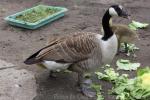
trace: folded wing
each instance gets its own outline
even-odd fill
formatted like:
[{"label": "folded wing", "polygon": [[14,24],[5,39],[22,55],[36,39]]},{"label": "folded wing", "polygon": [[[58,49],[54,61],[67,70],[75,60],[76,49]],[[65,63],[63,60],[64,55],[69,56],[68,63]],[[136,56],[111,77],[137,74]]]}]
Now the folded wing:
[{"label": "folded wing", "polygon": [[50,45],[47,46],[43,48],[37,52],[35,53],[31,56],[24,62],[27,64],[33,64],[41,62],[45,60],[49,61],[53,61],[61,63],[74,63],[87,59],[91,56],[92,56],[94,49],[98,46],[95,39],[95,34],[87,33],[77,33],[79,34],[75,34],[65,37],[59,39],[59,38],[54,39],[54,41],[51,41]]}]

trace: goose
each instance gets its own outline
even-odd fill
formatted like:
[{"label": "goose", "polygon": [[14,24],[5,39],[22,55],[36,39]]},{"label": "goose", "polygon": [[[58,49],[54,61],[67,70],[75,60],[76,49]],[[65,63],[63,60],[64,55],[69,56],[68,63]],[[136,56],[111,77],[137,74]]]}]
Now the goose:
[{"label": "goose", "polygon": [[122,5],[111,5],[106,11],[102,19],[102,25],[104,29],[104,35],[101,35],[97,33],[87,32],[76,32],[72,34],[65,36],[55,38],[45,47],[36,52],[24,61],[24,63],[29,65],[34,64],[41,63],[50,70],[64,69],[68,69],[74,72],[78,73],[78,81],[79,87],[82,93],[86,96],[91,97],[95,97],[96,93],[91,86],[92,82],[91,77],[87,77],[85,73],[91,73],[98,69],[104,64],[110,64],[112,61],[117,52],[118,41],[116,36],[111,29],[109,24],[109,20],[114,16],[118,16],[120,17],[127,18],[128,16],[127,11],[126,13]]}]

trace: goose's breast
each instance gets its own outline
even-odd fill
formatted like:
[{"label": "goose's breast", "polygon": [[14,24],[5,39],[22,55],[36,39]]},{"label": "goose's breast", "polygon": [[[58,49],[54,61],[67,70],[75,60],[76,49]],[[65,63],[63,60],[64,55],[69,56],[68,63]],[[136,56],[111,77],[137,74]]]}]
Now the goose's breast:
[{"label": "goose's breast", "polygon": [[57,63],[54,61],[43,61],[43,63],[42,63],[47,69],[52,70],[63,70],[68,68],[71,64],[69,63]]},{"label": "goose's breast", "polygon": [[118,44],[116,35],[114,33],[114,35],[109,38],[109,39],[105,41],[101,39],[103,37],[101,35],[97,35],[98,40],[99,38],[100,44],[102,58],[102,62],[105,64],[108,64],[112,62],[113,59],[117,52],[117,48]]}]

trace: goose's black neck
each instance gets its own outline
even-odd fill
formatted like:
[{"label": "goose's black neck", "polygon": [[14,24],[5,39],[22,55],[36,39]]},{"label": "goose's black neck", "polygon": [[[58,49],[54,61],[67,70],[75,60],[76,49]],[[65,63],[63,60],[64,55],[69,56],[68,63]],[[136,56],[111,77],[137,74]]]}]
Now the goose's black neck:
[{"label": "goose's black neck", "polygon": [[102,19],[102,24],[104,31],[104,36],[101,38],[105,41],[108,40],[113,34],[113,33],[110,27],[109,22],[111,18],[111,15],[110,15],[108,10],[107,10]]}]

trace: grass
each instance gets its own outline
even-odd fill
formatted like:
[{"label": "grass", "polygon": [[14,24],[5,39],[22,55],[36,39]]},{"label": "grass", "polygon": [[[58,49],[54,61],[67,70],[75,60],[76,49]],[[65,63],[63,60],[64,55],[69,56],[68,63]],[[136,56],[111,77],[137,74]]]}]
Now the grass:
[{"label": "grass", "polygon": [[53,8],[49,8],[44,6],[41,6],[37,7],[32,9],[32,10],[17,16],[16,15],[16,19],[22,21],[32,23],[34,23],[47,17],[59,11],[60,11],[60,10]]}]

